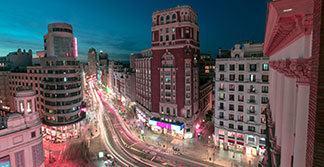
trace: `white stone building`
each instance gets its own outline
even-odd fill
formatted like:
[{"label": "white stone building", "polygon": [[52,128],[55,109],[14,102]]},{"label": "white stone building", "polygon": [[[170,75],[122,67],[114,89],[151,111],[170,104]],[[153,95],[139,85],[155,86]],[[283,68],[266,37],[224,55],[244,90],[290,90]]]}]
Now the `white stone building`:
[{"label": "white stone building", "polygon": [[262,154],[265,150],[265,138],[266,120],[265,115],[268,101],[269,79],[269,72],[268,57],[262,54],[263,44],[255,44],[251,41],[245,41],[242,46],[237,43],[229,53],[231,54],[221,56],[216,58],[215,85],[215,144],[226,150],[229,149],[242,152],[253,155]]}]

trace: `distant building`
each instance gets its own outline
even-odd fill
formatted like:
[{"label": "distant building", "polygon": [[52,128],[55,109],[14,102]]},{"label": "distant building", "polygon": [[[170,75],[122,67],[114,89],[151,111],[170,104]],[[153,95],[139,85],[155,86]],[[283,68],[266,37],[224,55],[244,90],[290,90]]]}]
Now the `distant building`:
[{"label": "distant building", "polygon": [[108,85],[108,81],[109,65],[109,61],[108,59],[109,57],[107,53],[103,53],[101,50],[99,54],[98,72],[98,78],[101,82],[103,84],[106,86]]},{"label": "distant building", "polygon": [[6,112],[2,110],[0,113],[0,165],[5,167],[14,166],[19,167],[23,166],[44,167],[44,153],[43,151],[41,121],[40,121],[36,106],[36,96],[35,92],[31,89],[22,88],[18,88],[14,99],[17,110],[13,113]]},{"label": "distant building", "polygon": [[229,149],[246,153],[252,155],[261,155],[264,153],[266,144],[266,113],[268,101],[269,85],[269,70],[268,57],[263,54],[263,44],[260,44],[249,42],[243,42],[243,45],[237,44],[230,50],[230,54],[219,56],[216,57],[215,94],[215,141],[217,145],[226,150]]},{"label": "distant building", "polygon": [[95,49],[94,48],[90,48],[92,49],[89,49],[88,54],[88,62],[87,71],[87,75],[91,75],[95,74],[96,76],[98,68],[97,53]]}]

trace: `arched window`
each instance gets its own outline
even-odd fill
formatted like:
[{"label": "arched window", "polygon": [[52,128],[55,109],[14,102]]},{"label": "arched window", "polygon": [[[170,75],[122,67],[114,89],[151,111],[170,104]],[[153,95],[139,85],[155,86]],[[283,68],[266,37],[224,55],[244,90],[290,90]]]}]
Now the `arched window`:
[{"label": "arched window", "polygon": [[172,17],[172,19],[176,19],[176,14],[173,14]]},{"label": "arched window", "polygon": [[162,16],[161,15],[160,21],[164,21],[164,17]]},{"label": "arched window", "polygon": [[166,17],[166,20],[169,20],[170,18],[170,16],[168,14]]}]

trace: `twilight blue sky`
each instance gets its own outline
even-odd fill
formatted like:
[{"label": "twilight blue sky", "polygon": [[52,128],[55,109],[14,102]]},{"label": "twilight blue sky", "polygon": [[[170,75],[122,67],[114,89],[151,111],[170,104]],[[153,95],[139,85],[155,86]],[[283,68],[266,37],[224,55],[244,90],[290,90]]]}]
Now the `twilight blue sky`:
[{"label": "twilight blue sky", "polygon": [[201,52],[205,52],[210,51],[214,56],[220,47],[225,49],[230,48],[236,43],[240,43],[244,40],[253,40],[256,42],[263,42],[265,29],[267,5],[267,0],[162,0],[57,0],[53,1],[47,0],[37,0],[27,1],[7,0],[0,3],[0,56],[5,56],[10,52],[15,51],[19,48],[26,49],[32,49],[34,54],[38,51],[43,49],[43,37],[47,32],[47,24],[55,22],[65,22],[73,25],[74,36],[78,38],[79,59],[84,62],[87,58],[87,52],[89,48],[94,47],[97,51],[102,50],[108,53],[110,58],[122,60],[128,59],[130,53],[136,53],[142,50],[150,47],[151,35],[151,16],[153,11],[174,7],[177,5],[189,4],[198,14],[198,23],[200,27],[200,34]]}]

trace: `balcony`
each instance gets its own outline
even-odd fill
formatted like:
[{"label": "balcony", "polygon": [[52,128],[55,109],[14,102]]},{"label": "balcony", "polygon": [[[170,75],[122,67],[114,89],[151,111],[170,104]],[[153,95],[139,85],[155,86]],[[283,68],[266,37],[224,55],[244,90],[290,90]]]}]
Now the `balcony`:
[{"label": "balcony", "polygon": [[217,109],[221,110],[225,110],[225,107],[220,107]]},{"label": "balcony", "polygon": [[219,88],[218,91],[226,91],[225,88]]},{"label": "balcony", "polygon": [[248,99],[248,101],[247,102],[251,104],[257,104],[255,99]]},{"label": "balcony", "polygon": [[247,110],[248,115],[249,114],[253,114],[256,115],[257,114],[255,110]]},{"label": "balcony", "polygon": [[257,94],[259,92],[256,90],[249,89],[247,92],[247,93],[252,94]]},{"label": "balcony", "polygon": [[225,98],[220,98],[219,96],[218,100],[226,101],[225,100]]}]

